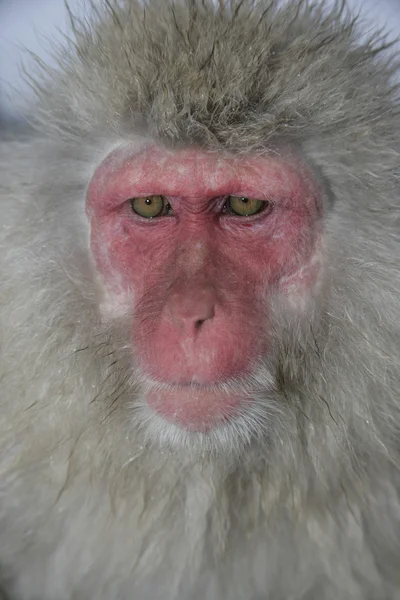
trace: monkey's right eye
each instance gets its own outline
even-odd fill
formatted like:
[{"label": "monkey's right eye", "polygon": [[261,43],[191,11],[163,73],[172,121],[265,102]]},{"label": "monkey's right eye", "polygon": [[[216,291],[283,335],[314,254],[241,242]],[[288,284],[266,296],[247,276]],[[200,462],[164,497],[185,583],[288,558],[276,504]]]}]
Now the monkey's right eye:
[{"label": "monkey's right eye", "polygon": [[170,209],[170,205],[166,201],[164,197],[160,195],[150,195],[152,196],[140,197],[134,198],[130,200],[130,204],[133,211],[138,215],[144,218],[151,219],[168,213]]}]

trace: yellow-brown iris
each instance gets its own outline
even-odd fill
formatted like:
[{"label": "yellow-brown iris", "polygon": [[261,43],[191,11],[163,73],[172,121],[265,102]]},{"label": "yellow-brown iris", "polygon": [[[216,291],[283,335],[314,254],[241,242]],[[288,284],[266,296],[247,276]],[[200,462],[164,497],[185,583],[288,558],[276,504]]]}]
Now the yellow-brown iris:
[{"label": "yellow-brown iris", "polygon": [[163,213],[164,209],[164,200],[163,196],[159,195],[150,195],[152,196],[140,197],[134,198],[130,201],[132,209],[135,213],[144,218],[150,219],[159,216]]},{"label": "yellow-brown iris", "polygon": [[263,201],[253,198],[244,197],[236,196],[230,196],[228,200],[228,208],[230,213],[239,216],[251,216],[256,214],[262,210],[265,204]]}]

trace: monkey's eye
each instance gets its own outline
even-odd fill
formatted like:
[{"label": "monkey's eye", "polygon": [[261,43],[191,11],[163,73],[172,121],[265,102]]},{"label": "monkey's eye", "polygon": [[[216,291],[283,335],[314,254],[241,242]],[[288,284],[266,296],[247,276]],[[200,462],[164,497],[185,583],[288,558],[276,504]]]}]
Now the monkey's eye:
[{"label": "monkey's eye", "polygon": [[167,214],[171,209],[170,205],[166,201],[164,197],[160,195],[153,195],[145,197],[137,197],[130,200],[130,204],[133,211],[138,215],[144,218],[150,219]]},{"label": "monkey's eye", "polygon": [[244,197],[236,196],[229,196],[224,208],[227,213],[239,216],[251,216],[256,214],[262,211],[269,203],[264,201],[253,198]]}]

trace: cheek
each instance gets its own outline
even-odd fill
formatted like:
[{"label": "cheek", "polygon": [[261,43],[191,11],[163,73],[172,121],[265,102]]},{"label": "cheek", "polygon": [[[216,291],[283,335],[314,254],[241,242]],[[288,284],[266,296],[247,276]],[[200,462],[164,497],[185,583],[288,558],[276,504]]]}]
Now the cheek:
[{"label": "cheek", "polygon": [[133,295],[133,287],[129,285],[129,280],[126,276],[125,270],[119,259],[117,259],[119,248],[123,242],[123,234],[120,226],[116,223],[110,222],[110,220],[92,219],[90,224],[91,228],[90,237],[90,241],[91,251],[95,264],[96,271],[98,275],[100,286],[99,308],[103,316],[112,318],[121,317],[129,313],[132,307]]},{"label": "cheek", "polygon": [[91,230],[90,241],[92,254],[98,271],[101,275],[108,292],[113,296],[131,298],[135,290],[135,295],[140,296],[145,286],[151,285],[152,274],[160,261],[157,243],[149,244],[139,236],[132,237],[128,219],[122,218],[117,214],[103,218],[92,218],[91,223]]},{"label": "cheek", "polygon": [[230,254],[225,254],[227,260],[233,261],[237,272],[241,274],[242,286],[246,279],[255,291],[264,298],[276,290],[293,293],[296,286],[299,292],[308,286],[312,287],[314,281],[318,275],[319,257],[318,249],[322,235],[322,227],[305,211],[296,211],[282,210],[257,232],[253,235],[243,236],[230,232],[222,244],[223,248],[231,248]]},{"label": "cheek", "polygon": [[322,251],[322,240],[318,239],[311,251],[307,256],[294,271],[282,277],[279,283],[279,290],[289,298],[293,299],[297,298],[301,300],[314,292],[317,284],[321,277],[322,266],[323,262]]},{"label": "cheek", "polygon": [[297,272],[302,266],[307,264],[315,252],[316,243],[319,235],[316,225],[312,218],[305,212],[297,212],[284,215],[271,238],[268,249],[274,271],[273,283],[280,283],[282,279]]}]

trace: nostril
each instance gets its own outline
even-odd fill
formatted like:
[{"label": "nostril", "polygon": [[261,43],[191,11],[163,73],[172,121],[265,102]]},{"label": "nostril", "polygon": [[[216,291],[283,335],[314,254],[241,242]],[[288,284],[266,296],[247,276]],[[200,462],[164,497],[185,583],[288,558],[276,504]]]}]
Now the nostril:
[{"label": "nostril", "polygon": [[214,288],[209,286],[193,286],[188,290],[188,284],[182,289],[178,288],[171,291],[168,301],[167,310],[169,314],[169,318],[176,328],[188,335],[198,335],[208,320],[212,320],[215,314],[215,306],[217,302],[217,297]]}]

